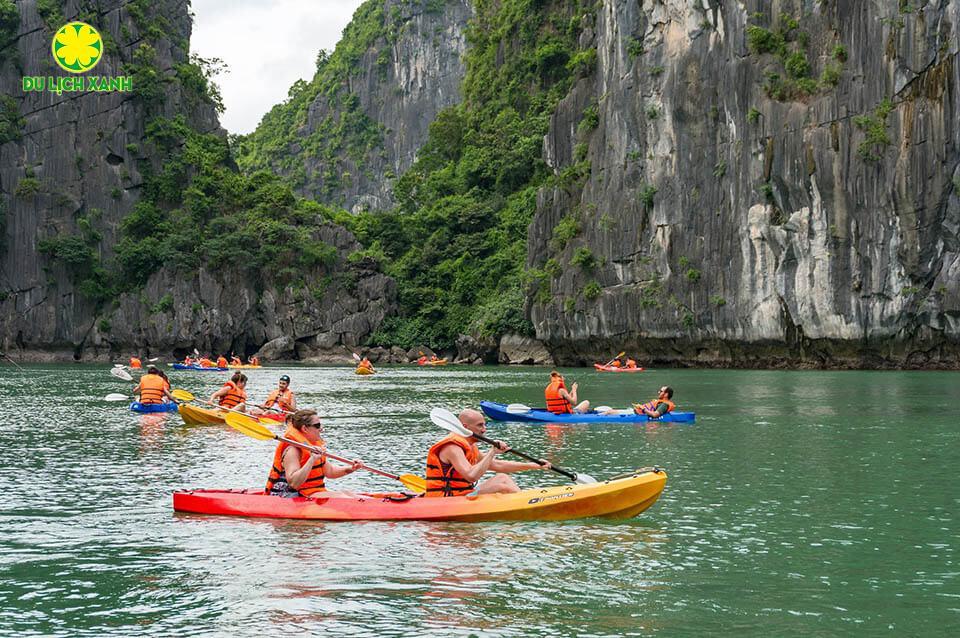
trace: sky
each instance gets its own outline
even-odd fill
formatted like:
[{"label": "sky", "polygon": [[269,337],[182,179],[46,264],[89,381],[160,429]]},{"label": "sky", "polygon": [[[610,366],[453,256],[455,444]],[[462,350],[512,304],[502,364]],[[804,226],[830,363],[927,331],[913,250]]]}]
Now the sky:
[{"label": "sky", "polygon": [[316,56],[320,49],[333,49],[361,0],[192,0],[191,9],[195,16],[190,51],[204,58],[219,58],[226,63],[228,69],[217,78],[225,105],[225,111],[220,117],[221,125],[231,133],[244,134],[254,130],[262,117],[272,106],[286,99],[289,87],[298,79],[311,79],[314,73]]}]

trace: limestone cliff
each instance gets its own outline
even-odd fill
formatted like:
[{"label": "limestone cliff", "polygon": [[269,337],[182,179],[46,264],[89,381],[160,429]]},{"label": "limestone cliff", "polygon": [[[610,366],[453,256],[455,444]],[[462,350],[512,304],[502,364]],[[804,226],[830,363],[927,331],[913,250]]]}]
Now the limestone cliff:
[{"label": "limestone cliff", "polygon": [[595,73],[579,82],[556,111],[544,143],[544,157],[563,180],[539,193],[537,215],[529,231],[528,266],[554,275],[530,301],[528,315],[560,363],[584,363],[625,347],[654,362],[755,365],[799,364],[853,366],[960,366],[960,63],[960,1],[898,3],[680,0],[604,1],[594,24],[584,33],[580,46],[597,50]]},{"label": "limestone cliff", "polygon": [[[183,127],[223,138],[214,103],[190,90],[188,52],[191,23],[187,3],[109,0],[57,3],[28,1],[3,4],[0,19],[0,47],[4,52],[0,75],[0,236],[0,350],[29,357],[104,357],[137,349],[155,354],[182,353],[195,348],[251,354],[267,341],[283,337],[290,339],[288,353],[309,356],[355,344],[372,330],[392,305],[392,281],[361,262],[347,264],[347,256],[360,248],[351,235],[338,226],[318,220],[312,235],[335,249],[327,268],[310,270],[304,285],[274,285],[269,274],[251,277],[230,265],[211,269],[201,264],[191,268],[168,266],[156,270],[143,287],[107,299],[90,285],[104,278],[76,279],[77,263],[90,270],[110,269],[125,218],[144,197],[145,176],[163,170],[145,133],[149,118],[183,118]],[[94,71],[101,76],[134,75],[133,93],[23,92],[21,76],[68,75],[54,66],[50,51],[53,32],[67,20],[89,21],[103,33],[106,53]],[[62,244],[59,261],[43,250],[44,241],[67,237],[77,242]],[[189,170],[182,177],[181,188],[189,186]]]},{"label": "limestone cliff", "polygon": [[469,0],[373,0],[361,6],[332,55],[321,54],[316,77],[308,84],[300,83],[291,89],[291,99],[266,116],[260,127],[242,144],[240,162],[247,169],[268,168],[293,180],[299,194],[351,210],[387,210],[393,206],[392,190],[395,179],[410,167],[427,137],[428,127],[439,111],[460,101],[460,87],[464,73],[462,55],[466,47],[465,29],[472,12]]}]

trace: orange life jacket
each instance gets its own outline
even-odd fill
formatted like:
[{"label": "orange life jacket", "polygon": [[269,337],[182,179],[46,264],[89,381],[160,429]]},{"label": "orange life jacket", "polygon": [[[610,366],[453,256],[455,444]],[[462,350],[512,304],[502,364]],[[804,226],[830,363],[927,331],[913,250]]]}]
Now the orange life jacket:
[{"label": "orange life jacket", "polygon": [[631,369],[637,367],[636,361],[631,359],[628,359],[626,363],[626,367]]},{"label": "orange life jacket", "polygon": [[237,386],[233,381],[228,381],[222,386],[230,390],[224,395],[219,398],[219,406],[227,408],[232,408],[246,400],[247,396],[245,391]]},{"label": "orange life jacket", "polygon": [[[270,473],[266,484],[265,493],[270,494],[277,487],[276,492],[293,491],[287,483],[283,463],[283,454],[291,444],[281,441],[276,448]],[[324,453],[314,464],[305,480],[296,491],[302,496],[309,496],[318,492],[325,491],[325,469],[326,457]],[[299,430],[290,425],[283,437],[313,446],[323,446],[323,440],[311,441]],[[306,463],[310,456],[310,452],[298,447],[300,466]]]},{"label": "orange life jacket", "polygon": [[283,410],[291,411],[295,394],[288,388],[282,392],[277,388],[270,392],[264,404],[267,407],[278,407]]},{"label": "orange life jacket", "polygon": [[558,378],[553,380],[545,389],[545,397],[547,410],[555,414],[561,414],[572,413],[572,409],[569,401],[560,395],[560,389],[566,389],[563,381]]},{"label": "orange life jacket", "polygon": [[164,402],[164,391],[167,387],[167,383],[163,378],[156,374],[145,374],[140,380],[140,388],[139,395],[141,404],[158,404]]},{"label": "orange life jacket", "polygon": [[476,483],[467,481],[453,466],[440,460],[439,453],[444,446],[452,444],[460,447],[464,452],[467,461],[471,464],[476,464],[480,459],[479,449],[465,437],[452,433],[433,445],[428,452],[426,464],[426,497],[436,497],[459,496],[472,492]]},{"label": "orange life jacket", "polygon": [[642,413],[641,408],[653,411],[661,404],[665,404],[668,406],[667,413],[671,412],[675,409],[675,404],[669,400],[665,400],[655,399],[647,403],[643,404],[639,408],[635,408],[635,412],[639,414]]},{"label": "orange life jacket", "polygon": [[205,357],[201,358],[199,362],[202,367],[215,367],[212,361]]},{"label": "orange life jacket", "polygon": [[131,368],[136,369],[140,369],[142,368],[142,364],[140,359],[136,357],[132,357],[130,358],[130,362],[129,364]]},{"label": "orange life jacket", "polygon": [[235,356],[231,357],[230,365],[238,366],[243,364],[242,363],[241,359]]},{"label": "orange life jacket", "polygon": [[227,367],[227,361],[225,357],[221,356],[217,359],[217,367]]}]

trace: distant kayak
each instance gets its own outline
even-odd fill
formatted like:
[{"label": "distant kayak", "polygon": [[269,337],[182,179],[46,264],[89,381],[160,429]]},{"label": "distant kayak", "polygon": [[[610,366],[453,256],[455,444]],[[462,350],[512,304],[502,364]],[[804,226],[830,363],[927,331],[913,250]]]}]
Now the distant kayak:
[{"label": "distant kayak", "polygon": [[167,402],[155,404],[146,404],[138,402],[134,402],[130,404],[129,410],[140,413],[154,413],[175,412],[178,408],[178,404],[173,402]]},{"label": "distant kayak", "polygon": [[361,366],[355,369],[355,374],[360,375],[372,375],[376,373],[373,369]]},{"label": "distant kayak", "polygon": [[597,371],[612,372],[639,372],[645,369],[642,367],[628,368],[630,367],[617,367],[600,364],[595,363],[594,366]]},{"label": "distant kayak", "polygon": [[488,401],[481,401],[480,405],[483,412],[490,418],[497,421],[537,423],[641,423],[652,422],[693,423],[695,419],[695,414],[691,412],[670,412],[657,419],[651,419],[645,415],[637,414],[631,411],[627,414],[603,414],[592,412],[581,414],[554,414],[542,408],[534,408],[526,412],[518,413],[508,412],[507,405]]},{"label": "distant kayak", "polygon": [[265,494],[262,488],[245,490],[192,490],[173,492],[173,507],[175,511],[217,515],[338,521],[383,520],[419,520],[471,522],[512,520],[521,521],[563,520],[591,517],[602,517],[618,519],[633,517],[653,505],[661,494],[667,478],[663,470],[646,468],[625,476],[591,484],[564,485],[529,489],[512,494],[494,494],[437,498],[412,497],[397,493],[377,494],[325,492],[320,498],[286,497]]},{"label": "distant kayak", "polygon": [[439,359],[434,361],[426,360],[428,361],[418,362],[418,365],[423,366],[445,366],[449,361],[445,358]]},{"label": "distant kayak", "polygon": [[230,369],[258,369],[264,367],[261,365],[256,365],[244,364],[234,365],[232,364],[227,366]]},{"label": "distant kayak", "polygon": [[176,370],[182,370],[205,371],[216,371],[220,372],[229,370],[225,367],[205,367],[197,365],[190,365],[179,363],[175,363],[171,366]]}]

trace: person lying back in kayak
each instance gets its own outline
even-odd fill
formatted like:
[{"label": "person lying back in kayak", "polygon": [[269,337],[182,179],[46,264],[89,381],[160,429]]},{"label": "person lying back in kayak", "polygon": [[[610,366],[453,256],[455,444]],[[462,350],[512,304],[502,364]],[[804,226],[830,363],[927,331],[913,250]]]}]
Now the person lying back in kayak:
[{"label": "person lying back in kayak", "polygon": [[673,389],[668,386],[662,386],[659,391],[657,398],[644,404],[634,404],[634,412],[637,414],[643,414],[652,419],[658,418],[671,411],[675,408],[675,404],[671,401],[673,394]]},{"label": "person lying back in kayak", "polygon": [[215,403],[222,407],[244,412],[246,411],[246,403],[247,396],[245,391],[245,387],[247,379],[246,375],[238,371],[233,374],[230,380],[225,383],[220,389],[212,394],[210,398],[210,403]]},{"label": "person lying back in kayak", "polygon": [[139,382],[133,389],[133,393],[139,395],[139,403],[150,405],[164,403],[165,398],[170,401],[175,401],[169,390],[169,383],[155,366],[150,366],[147,371],[141,378]]},{"label": "person lying back in kayak", "polygon": [[323,439],[321,437],[322,430],[321,419],[314,410],[304,409],[296,412],[289,420],[287,429],[283,436],[298,442],[317,447],[315,452],[296,447],[282,441],[277,445],[265,490],[267,494],[289,497],[315,497],[319,494],[326,491],[325,478],[338,478],[350,474],[363,467],[362,461],[354,460],[350,466],[336,465],[327,461]]},{"label": "person lying back in kayak", "polygon": [[545,389],[546,409],[555,414],[582,413],[588,412],[591,404],[587,400],[577,403],[577,393],[578,385],[575,381],[571,387],[571,391],[567,392],[563,376],[555,370],[550,372],[550,382]]},{"label": "person lying back in kayak", "polygon": [[[498,460],[496,456],[511,449],[504,443],[497,440],[497,445],[481,455],[474,437],[466,437],[452,433],[429,448],[426,464],[426,497],[447,497],[471,494],[514,493],[520,491],[519,485],[505,473],[537,469],[550,469],[549,461],[543,466],[532,462],[517,462]],[[466,408],[458,417],[463,426],[475,434],[483,435],[486,430],[486,422],[483,414],[476,410]],[[479,485],[478,481],[488,471],[499,472]]]},{"label": "person lying back in kayak", "polygon": [[283,412],[295,412],[297,408],[295,395],[289,387],[291,378],[287,375],[282,375],[279,379],[278,384],[278,388],[271,391],[266,400],[262,406],[263,410],[254,410],[251,412],[257,415],[267,413],[277,414],[277,410],[270,410],[270,408],[277,408]]}]

